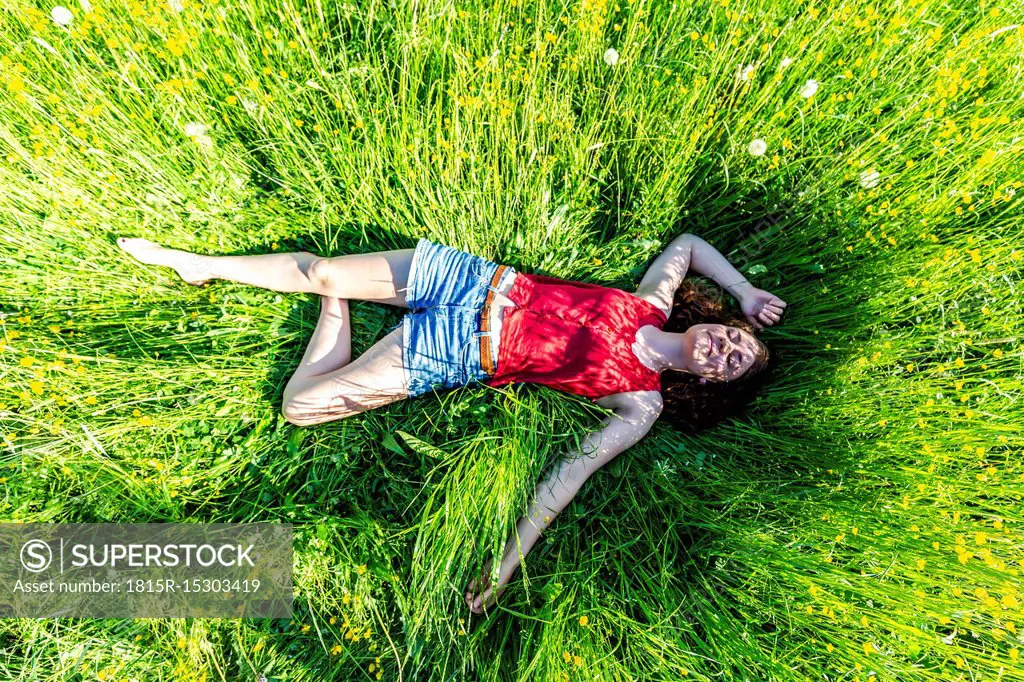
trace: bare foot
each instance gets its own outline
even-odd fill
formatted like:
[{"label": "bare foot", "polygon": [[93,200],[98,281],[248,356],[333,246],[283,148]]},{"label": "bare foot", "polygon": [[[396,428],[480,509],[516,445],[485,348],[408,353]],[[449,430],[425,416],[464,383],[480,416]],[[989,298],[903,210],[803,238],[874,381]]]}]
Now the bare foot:
[{"label": "bare foot", "polygon": [[147,264],[167,266],[173,268],[184,281],[194,286],[200,286],[205,284],[211,279],[209,258],[199,254],[163,247],[149,240],[141,238],[122,238],[117,239],[118,246],[141,262]]}]

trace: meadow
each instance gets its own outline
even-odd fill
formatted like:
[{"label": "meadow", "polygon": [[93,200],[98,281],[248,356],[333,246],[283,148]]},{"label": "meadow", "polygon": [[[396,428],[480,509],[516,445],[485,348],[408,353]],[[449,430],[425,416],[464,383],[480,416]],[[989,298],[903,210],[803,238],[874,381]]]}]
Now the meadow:
[{"label": "meadow", "polygon": [[[1024,3],[1006,2],[751,0],[534,2],[108,1],[53,5],[0,0],[0,520],[7,522],[279,521],[296,524],[295,615],[291,620],[0,619],[0,679],[30,681],[83,680],[845,680],[1024,680],[1022,381],[1024,298]],[[782,372],[743,416],[692,437],[662,425],[595,475],[549,528],[487,617],[468,612],[464,587],[505,541],[544,470],[603,416],[588,400],[531,385],[453,390],[315,427],[293,427],[280,414],[280,394],[318,319],[317,296],[279,293],[224,281],[191,288],[167,268],[141,266],[116,247],[115,236],[140,236],[177,248],[222,255],[308,250],[324,256],[412,247],[421,235],[532,272],[633,289],[652,257],[681,232],[695,232],[719,248],[752,282],[789,302],[784,322],[761,335],[782,360]],[[353,300],[353,352],[361,353],[402,318],[398,309]]]}]

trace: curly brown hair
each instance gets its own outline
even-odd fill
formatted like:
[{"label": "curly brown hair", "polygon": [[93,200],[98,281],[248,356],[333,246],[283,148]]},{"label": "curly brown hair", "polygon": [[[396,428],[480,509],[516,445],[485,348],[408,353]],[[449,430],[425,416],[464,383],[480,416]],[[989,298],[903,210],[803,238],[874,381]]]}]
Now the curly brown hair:
[{"label": "curly brown hair", "polygon": [[[674,370],[664,370],[661,375],[661,391],[664,404],[661,418],[680,432],[693,434],[704,430],[741,411],[755,396],[776,367],[778,358],[761,340],[761,352],[747,371],[738,380],[728,381],[701,380],[696,374]],[[726,304],[720,291],[701,281],[685,279],[675,293],[671,314],[663,327],[664,331],[681,333],[694,324],[722,324],[743,329],[756,337],[756,331],[737,308]]]}]

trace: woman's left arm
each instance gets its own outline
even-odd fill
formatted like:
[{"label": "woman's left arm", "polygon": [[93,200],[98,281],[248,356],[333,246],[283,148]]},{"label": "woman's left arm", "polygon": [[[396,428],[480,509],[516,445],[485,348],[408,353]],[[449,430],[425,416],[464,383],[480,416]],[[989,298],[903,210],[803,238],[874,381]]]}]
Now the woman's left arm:
[{"label": "woman's left arm", "polygon": [[487,562],[480,577],[471,582],[465,595],[467,604],[474,613],[481,613],[495,602],[495,588],[499,595],[519,566],[555,517],[570,503],[584,483],[595,471],[640,440],[649,431],[660,412],[660,408],[646,407],[638,404],[634,407],[617,409],[615,414],[606,418],[604,428],[588,434],[582,444],[582,454],[574,450],[565,455],[537,486],[527,513],[517,521],[516,529],[507,540],[499,569],[496,587],[489,584],[491,564]]}]

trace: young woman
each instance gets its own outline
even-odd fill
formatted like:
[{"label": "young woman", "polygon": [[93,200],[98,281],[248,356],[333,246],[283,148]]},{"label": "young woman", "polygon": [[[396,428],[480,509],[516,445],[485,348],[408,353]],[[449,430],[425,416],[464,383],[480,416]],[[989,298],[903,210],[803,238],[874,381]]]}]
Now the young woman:
[{"label": "young woman", "polygon": [[[537,487],[531,507],[508,539],[495,584],[490,586],[488,566],[464,594],[470,610],[479,613],[491,606],[545,529],[595,471],[644,437],[664,411],[675,427],[694,432],[735,411],[749,397],[769,359],[768,349],[752,332],[780,321],[787,302],[750,284],[714,247],[693,234],[682,234],[653,261],[634,294],[615,288],[529,274],[423,238],[414,248],[325,258],[306,252],[246,256],[209,256],[165,248],[145,239],[120,238],[117,245],[143,263],[173,267],[186,282],[198,286],[214,279],[226,279],[277,291],[317,293],[321,296],[321,315],[301,361],[283,392],[282,414],[291,423],[303,426],[336,420],[429,392],[480,383],[491,386],[530,381],[588,397],[614,413],[584,439],[581,451],[569,452]],[[359,299],[409,308],[401,322],[359,358],[352,359],[348,299]],[[711,278],[738,299],[745,320],[727,317],[721,304],[682,282],[689,269]]]}]

